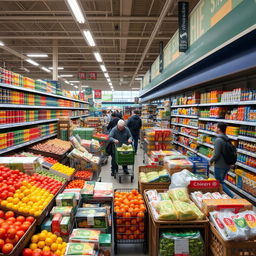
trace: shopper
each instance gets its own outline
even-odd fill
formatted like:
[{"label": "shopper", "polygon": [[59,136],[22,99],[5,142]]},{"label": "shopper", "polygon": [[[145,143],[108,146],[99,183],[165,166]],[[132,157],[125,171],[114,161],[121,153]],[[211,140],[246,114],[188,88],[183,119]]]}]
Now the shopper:
[{"label": "shopper", "polygon": [[116,110],[116,116],[120,118],[118,119],[122,119],[122,114],[123,113],[119,112],[119,110]]},{"label": "shopper", "polygon": [[142,127],[142,123],[141,119],[139,115],[139,111],[138,110],[134,110],[134,115],[128,119],[127,126],[130,130],[133,137],[135,153],[137,152],[139,136],[141,127]]},{"label": "shopper", "polygon": [[117,124],[120,119],[120,118],[116,116],[116,113],[112,113],[111,116],[112,119],[109,123],[107,127],[107,131],[110,132]]},{"label": "shopper", "polygon": [[[112,155],[111,170],[111,176],[115,176],[114,175],[118,170],[118,166],[115,160],[115,150],[114,143],[116,146],[120,146],[123,144],[128,144],[132,143],[132,136],[130,131],[129,128],[125,127],[125,123],[123,120],[119,120],[117,126],[112,129],[109,135],[109,142],[113,144],[112,151]],[[129,174],[127,166],[123,166],[123,169],[125,174]]]},{"label": "shopper", "polygon": [[110,119],[108,115],[107,116],[107,112],[108,111],[104,110],[102,112],[103,122],[104,120],[104,125],[108,125],[110,121]]},{"label": "shopper", "polygon": [[229,139],[226,135],[226,124],[224,123],[218,123],[217,126],[217,132],[218,136],[215,141],[214,152],[214,154],[210,161],[210,165],[214,163],[214,175],[216,179],[216,180],[220,181],[221,184],[223,188],[223,191],[231,197],[233,198],[234,197],[233,193],[229,190],[224,181],[227,174],[232,164],[235,164],[236,160],[236,158],[235,153],[236,155],[235,149],[232,145]]}]

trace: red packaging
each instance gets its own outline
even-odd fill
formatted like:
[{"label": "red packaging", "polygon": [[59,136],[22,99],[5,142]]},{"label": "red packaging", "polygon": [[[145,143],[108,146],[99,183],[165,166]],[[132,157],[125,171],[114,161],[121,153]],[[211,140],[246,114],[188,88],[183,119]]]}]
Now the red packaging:
[{"label": "red packaging", "polygon": [[51,226],[52,232],[52,233],[57,235],[58,236],[62,235],[61,234],[60,224],[62,219],[62,215],[58,213],[59,214],[55,214],[53,217]]}]

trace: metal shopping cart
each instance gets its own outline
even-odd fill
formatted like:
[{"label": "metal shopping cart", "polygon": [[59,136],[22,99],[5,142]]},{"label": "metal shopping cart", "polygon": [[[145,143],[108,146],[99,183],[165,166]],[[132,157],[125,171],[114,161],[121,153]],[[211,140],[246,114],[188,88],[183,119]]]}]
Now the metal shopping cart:
[{"label": "metal shopping cart", "polygon": [[[134,178],[134,168],[135,156],[134,147],[133,150],[121,151],[117,149],[119,148],[116,144],[115,146],[115,150],[114,155],[117,166],[118,164],[118,169],[114,176],[114,177],[118,179],[120,184],[122,181],[122,177],[127,176],[125,177],[130,176],[131,178],[131,183],[133,182]],[[130,174],[125,173],[122,169],[122,172],[119,167],[120,165],[123,166],[127,166],[127,170],[129,173]]]}]

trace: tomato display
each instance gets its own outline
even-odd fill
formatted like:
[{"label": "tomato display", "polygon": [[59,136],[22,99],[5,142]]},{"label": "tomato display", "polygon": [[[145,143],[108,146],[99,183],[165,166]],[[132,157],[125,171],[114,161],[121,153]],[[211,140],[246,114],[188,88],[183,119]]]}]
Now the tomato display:
[{"label": "tomato display", "polygon": [[85,182],[86,181],[82,180],[77,179],[77,180],[70,181],[67,186],[66,189],[70,189],[75,188],[83,189]]},{"label": "tomato display", "polygon": [[82,179],[89,181],[92,179],[93,173],[92,171],[78,171],[75,173],[75,177],[77,178]]}]

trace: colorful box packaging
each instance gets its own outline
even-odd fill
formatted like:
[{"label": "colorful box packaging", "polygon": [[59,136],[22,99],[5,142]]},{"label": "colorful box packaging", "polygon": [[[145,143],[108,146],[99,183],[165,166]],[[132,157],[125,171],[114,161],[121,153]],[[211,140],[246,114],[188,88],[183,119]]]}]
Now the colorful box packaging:
[{"label": "colorful box packaging", "polygon": [[62,215],[60,214],[56,214],[53,216],[51,228],[52,229],[52,233],[58,236],[62,235],[61,234],[60,225],[62,219]]},{"label": "colorful box packaging", "polygon": [[76,207],[77,205],[77,203],[75,193],[61,193],[63,194],[59,194],[56,199],[56,205],[59,206],[69,206]]},{"label": "colorful box packaging", "polygon": [[64,236],[68,236],[70,232],[72,227],[71,218],[69,217],[63,217],[60,223],[60,230],[61,236],[66,235]]},{"label": "colorful box packaging", "polygon": [[84,255],[94,256],[95,254],[94,244],[92,243],[68,243],[67,246],[65,254],[65,256],[69,256]]},{"label": "colorful box packaging", "polygon": [[46,231],[51,232],[52,219],[51,221],[51,219],[47,219],[42,223],[41,228],[41,230],[48,230]]},{"label": "colorful box packaging", "polygon": [[111,244],[111,234],[100,234],[99,240],[100,254],[101,255],[106,256],[110,256],[112,251]]},{"label": "colorful box packaging", "polygon": [[52,211],[50,213],[50,218],[52,219],[54,215],[59,213],[60,215],[61,213],[62,217],[70,217],[72,218],[74,214],[74,208],[70,206],[65,207],[59,206],[55,206],[57,207],[53,207]]}]

